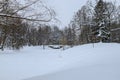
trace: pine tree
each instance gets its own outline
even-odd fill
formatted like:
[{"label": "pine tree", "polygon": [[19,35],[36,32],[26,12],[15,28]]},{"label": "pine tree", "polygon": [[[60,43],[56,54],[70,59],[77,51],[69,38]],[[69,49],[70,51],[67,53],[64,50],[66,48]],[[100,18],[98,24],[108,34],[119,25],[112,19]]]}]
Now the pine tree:
[{"label": "pine tree", "polygon": [[99,0],[97,4],[97,6],[96,4],[94,11],[95,9],[95,15],[94,13],[95,17],[94,22],[95,22],[95,26],[92,28],[93,34],[98,40],[99,38],[99,41],[104,42],[108,42],[110,38],[110,32],[108,27],[107,16],[108,15],[107,11],[107,7],[106,2],[102,1],[104,0]]}]

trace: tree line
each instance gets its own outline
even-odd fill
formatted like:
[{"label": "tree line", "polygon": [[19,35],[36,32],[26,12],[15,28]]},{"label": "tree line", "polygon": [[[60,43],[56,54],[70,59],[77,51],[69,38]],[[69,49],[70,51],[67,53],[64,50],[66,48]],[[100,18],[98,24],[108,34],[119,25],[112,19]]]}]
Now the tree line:
[{"label": "tree line", "polygon": [[0,49],[3,50],[5,49],[3,48],[19,49],[19,48],[24,46],[26,43],[26,37],[28,30],[28,26],[33,25],[39,25],[39,23],[48,22],[55,18],[55,14],[54,10],[51,9],[41,2],[41,0],[25,0],[21,1],[17,0],[0,0]]},{"label": "tree line", "polygon": [[70,26],[68,27],[74,27],[74,29],[76,33],[78,44],[96,43],[99,42],[108,43],[115,42],[120,43],[120,5],[116,5],[115,2],[107,2],[103,0],[97,0],[94,4],[90,1],[87,2],[86,5],[82,6],[82,8],[76,12],[74,16],[73,17],[73,18],[70,23]]},{"label": "tree line", "polygon": [[[90,1],[88,1],[82,8],[77,11],[68,25],[68,26],[63,29],[59,29],[59,26],[54,25],[50,25],[45,22],[50,22],[51,20],[56,19],[55,17],[56,15],[54,11],[55,10],[50,9],[39,0],[34,0],[36,1],[31,0],[29,1],[25,0],[25,2],[24,3],[20,3],[16,1],[18,0],[1,0],[0,3],[0,49],[3,50],[5,49],[3,48],[15,49],[19,49],[25,46],[32,46],[59,45],[68,45],[72,47],[72,46],[84,44],[102,42],[106,43],[115,42],[120,43],[120,6],[117,5],[113,2],[107,2],[103,0],[99,0],[95,2],[93,6],[93,3]],[[32,8],[38,9],[36,13],[29,12],[35,10]],[[35,6],[36,4],[39,8],[37,8]]]}]

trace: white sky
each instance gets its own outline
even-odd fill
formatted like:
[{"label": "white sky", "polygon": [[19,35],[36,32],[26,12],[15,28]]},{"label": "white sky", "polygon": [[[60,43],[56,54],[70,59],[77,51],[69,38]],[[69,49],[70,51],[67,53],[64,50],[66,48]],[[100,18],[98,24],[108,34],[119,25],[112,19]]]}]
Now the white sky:
[{"label": "white sky", "polygon": [[[57,18],[61,21],[61,25],[58,26],[62,27],[67,26],[72,18],[75,12],[77,12],[81,7],[81,6],[85,5],[88,0],[42,0],[46,2],[45,3],[49,5],[50,7],[54,9],[57,14]],[[118,1],[118,2],[116,3],[120,5],[120,3],[117,3],[120,2],[120,0],[115,0]],[[115,1],[113,0],[106,0],[109,1]],[[90,1],[94,1],[96,0],[92,0]]]}]

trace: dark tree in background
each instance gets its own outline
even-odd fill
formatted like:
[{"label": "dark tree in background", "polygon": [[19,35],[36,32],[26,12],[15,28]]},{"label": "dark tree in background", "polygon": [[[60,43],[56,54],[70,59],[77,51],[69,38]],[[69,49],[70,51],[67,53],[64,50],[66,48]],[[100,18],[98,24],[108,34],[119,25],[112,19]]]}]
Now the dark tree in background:
[{"label": "dark tree in background", "polygon": [[95,14],[94,18],[95,16],[94,22],[95,20],[95,26],[93,26],[93,32],[94,30],[93,35],[95,35],[95,37],[100,39],[100,42],[108,42],[110,39],[110,32],[109,27],[111,26],[108,26],[108,19],[107,21],[108,17],[107,15],[108,15],[107,11],[107,7],[106,3],[102,0],[99,0],[96,6],[95,7],[95,12],[94,16]]}]

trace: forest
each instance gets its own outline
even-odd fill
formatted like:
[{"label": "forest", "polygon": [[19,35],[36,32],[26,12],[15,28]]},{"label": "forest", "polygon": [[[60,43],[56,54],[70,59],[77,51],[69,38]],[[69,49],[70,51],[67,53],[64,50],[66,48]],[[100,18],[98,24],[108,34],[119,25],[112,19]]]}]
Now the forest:
[{"label": "forest", "polygon": [[74,14],[72,19],[71,19],[69,24],[62,29],[60,29],[56,24],[52,25],[48,22],[55,21],[60,21],[55,17],[57,16],[55,11],[46,5],[43,4],[41,0],[24,0],[24,2],[22,2],[15,0],[0,0],[0,49],[3,50],[6,48],[15,50],[17,49],[18,50],[25,46],[35,46],[54,45],[60,45],[65,46],[63,45],[68,45],[71,47],[78,45],[81,45],[91,43],[96,43],[100,42],[105,43],[111,43],[115,42],[116,43],[120,43],[120,5],[116,5],[116,3],[114,2],[99,0],[94,3],[90,2],[92,1],[87,1],[85,5],[83,6]]}]

